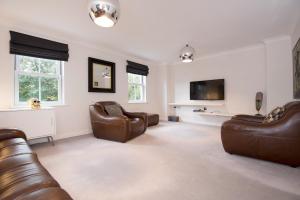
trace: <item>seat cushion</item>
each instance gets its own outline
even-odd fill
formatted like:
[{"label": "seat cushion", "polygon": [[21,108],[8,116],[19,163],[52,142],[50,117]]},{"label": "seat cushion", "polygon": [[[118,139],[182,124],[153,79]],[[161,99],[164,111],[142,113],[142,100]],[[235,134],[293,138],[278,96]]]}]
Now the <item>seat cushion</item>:
[{"label": "seat cushion", "polygon": [[144,132],[145,128],[145,126],[144,121],[140,118],[133,118],[131,119],[130,120],[131,132],[130,139],[131,139],[140,135]]}]

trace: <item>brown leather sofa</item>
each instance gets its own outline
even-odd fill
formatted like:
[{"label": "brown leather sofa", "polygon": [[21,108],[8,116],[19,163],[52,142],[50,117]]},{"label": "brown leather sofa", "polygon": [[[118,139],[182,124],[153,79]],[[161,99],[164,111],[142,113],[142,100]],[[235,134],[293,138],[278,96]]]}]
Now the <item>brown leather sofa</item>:
[{"label": "brown leather sofa", "polygon": [[296,167],[300,166],[300,102],[291,102],[284,106],[285,110],[281,118],[275,121],[267,123],[263,123],[263,117],[244,115],[239,115],[224,123],[221,130],[221,136],[224,149],[227,153],[242,155],[265,160],[271,161]]},{"label": "brown leather sofa", "polygon": [[3,200],[70,200],[72,199],[60,186],[52,177],[49,173],[41,164],[38,159],[36,154],[31,150],[26,141],[26,136],[22,131],[9,129],[0,129],[0,199]]},{"label": "brown leather sofa", "polygon": [[[134,113],[125,111],[118,103],[110,101],[106,101],[104,102],[98,102],[90,106],[90,114],[91,122],[93,133],[96,138],[120,142],[125,142],[138,136],[139,136],[145,132],[147,128],[148,122],[146,113]],[[119,116],[110,116],[106,110],[106,106],[110,106],[114,105],[120,108],[123,114]]]}]

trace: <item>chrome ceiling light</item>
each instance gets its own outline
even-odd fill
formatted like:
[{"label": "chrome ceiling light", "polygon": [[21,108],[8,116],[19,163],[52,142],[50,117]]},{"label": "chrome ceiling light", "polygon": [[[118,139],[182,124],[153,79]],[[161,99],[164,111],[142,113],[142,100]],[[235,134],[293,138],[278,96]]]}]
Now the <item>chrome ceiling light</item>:
[{"label": "chrome ceiling light", "polygon": [[117,23],[120,13],[120,8],[119,1],[117,0],[89,0],[89,14],[94,23],[102,27],[112,27]]},{"label": "chrome ceiling light", "polygon": [[181,61],[184,63],[188,63],[193,62],[194,58],[195,50],[187,44],[181,51],[180,56]]}]

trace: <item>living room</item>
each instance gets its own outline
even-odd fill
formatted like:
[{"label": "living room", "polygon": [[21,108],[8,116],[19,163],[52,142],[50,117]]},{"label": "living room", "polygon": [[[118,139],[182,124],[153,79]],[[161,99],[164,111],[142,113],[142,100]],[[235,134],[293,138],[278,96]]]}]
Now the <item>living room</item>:
[{"label": "living room", "polygon": [[[0,147],[0,177],[0,199],[82,199],[86,200],[101,199],[242,199],[300,199],[300,169],[300,135],[298,131],[300,124],[300,106],[297,101],[300,97],[300,77],[297,72],[300,68],[300,2],[296,0],[239,1],[233,0],[224,2],[219,0],[157,1],[84,0],[34,1],[1,0],[0,9]],[[24,172],[27,165],[34,171],[29,175],[19,172],[14,180],[9,178],[13,167]]]}]

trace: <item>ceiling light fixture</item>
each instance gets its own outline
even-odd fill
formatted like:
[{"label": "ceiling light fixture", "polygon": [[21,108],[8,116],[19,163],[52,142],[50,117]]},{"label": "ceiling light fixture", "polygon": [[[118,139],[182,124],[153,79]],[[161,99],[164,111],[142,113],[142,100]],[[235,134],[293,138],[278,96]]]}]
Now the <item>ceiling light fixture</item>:
[{"label": "ceiling light fixture", "polygon": [[109,27],[113,27],[117,22],[120,14],[120,10],[119,1],[117,0],[88,0],[90,1],[89,6],[89,14],[93,22],[99,26],[108,28]]},{"label": "ceiling light fixture", "polygon": [[106,79],[107,79],[111,78],[110,73],[108,67],[106,67],[105,72],[102,73],[102,77]]},{"label": "ceiling light fixture", "polygon": [[188,63],[193,62],[194,58],[195,51],[192,47],[187,44],[181,51],[180,56],[181,61],[184,63]]}]

